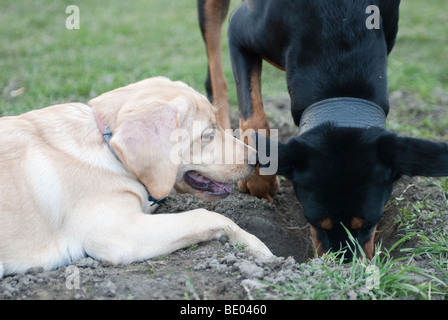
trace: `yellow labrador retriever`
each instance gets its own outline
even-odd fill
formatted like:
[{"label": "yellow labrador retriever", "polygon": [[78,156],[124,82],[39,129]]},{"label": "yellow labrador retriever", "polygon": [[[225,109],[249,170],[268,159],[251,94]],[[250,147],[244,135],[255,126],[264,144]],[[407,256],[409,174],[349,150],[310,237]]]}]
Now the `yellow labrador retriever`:
[{"label": "yellow labrador retriever", "polygon": [[[0,276],[24,272],[31,267],[39,266],[49,269],[60,267],[86,255],[116,264],[124,264],[165,254],[204,241],[225,237],[230,241],[247,245],[247,249],[255,255],[265,257],[272,255],[268,248],[257,238],[241,229],[233,222],[220,214],[201,209],[175,214],[152,214],[158,199],[164,199],[172,190],[191,193],[202,199],[219,199],[229,194],[230,188],[227,184],[247,177],[253,172],[256,152],[218,127],[214,108],[205,97],[183,83],[156,77],[105,93],[86,104],[70,103],[52,106],[13,117],[0,118]],[[230,152],[233,156],[230,164],[216,158]]]}]

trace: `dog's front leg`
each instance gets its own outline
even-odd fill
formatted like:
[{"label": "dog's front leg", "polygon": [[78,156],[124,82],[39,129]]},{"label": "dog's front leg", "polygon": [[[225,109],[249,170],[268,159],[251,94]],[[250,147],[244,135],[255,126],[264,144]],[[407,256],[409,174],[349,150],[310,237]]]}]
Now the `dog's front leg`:
[{"label": "dog's front leg", "polygon": [[[263,109],[261,90],[261,66],[262,62],[261,58],[254,56],[249,56],[233,47],[231,51],[232,57],[232,64],[236,82],[240,113],[239,125],[240,129],[240,139],[247,144],[255,147],[255,143],[251,139],[251,132],[257,132],[261,129],[266,136],[270,136],[270,129],[266,115]],[[255,174],[244,180],[238,181],[238,187],[241,192],[250,192],[251,195],[266,199],[270,202],[273,202],[273,197],[277,194],[280,184],[278,177],[274,175],[264,175],[260,174],[259,164],[255,170]]]},{"label": "dog's front leg", "polygon": [[213,102],[218,109],[217,115],[218,117],[218,122],[223,129],[230,129],[230,119],[227,86],[222,64],[221,49],[221,35],[222,27],[228,12],[230,0],[198,0],[198,5],[199,21],[206,48],[208,60],[208,74],[206,83],[206,87],[209,100]]},{"label": "dog's front leg", "polygon": [[175,214],[158,214],[152,215],[140,214],[131,214],[112,223],[105,223],[101,226],[101,230],[96,229],[86,242],[85,249],[87,254],[95,259],[107,261],[116,264],[129,263],[171,253],[172,252],[202,242],[226,237],[230,243],[238,243],[246,246],[246,250],[255,256],[264,258],[271,257],[272,253],[258,238],[242,229],[229,219],[217,213],[208,211],[203,208],[191,211]]}]

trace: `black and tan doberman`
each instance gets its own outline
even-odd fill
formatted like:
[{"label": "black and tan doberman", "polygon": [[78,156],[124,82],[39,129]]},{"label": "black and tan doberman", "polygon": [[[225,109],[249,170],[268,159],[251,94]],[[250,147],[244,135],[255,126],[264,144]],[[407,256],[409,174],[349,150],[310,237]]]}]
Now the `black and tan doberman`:
[{"label": "black and tan doberman", "polygon": [[[387,76],[387,58],[394,45],[398,29],[399,8],[400,0],[245,0],[231,15],[228,32],[230,56],[237,89],[241,129],[270,129],[263,107],[261,85],[262,60],[267,61],[285,71],[291,106],[292,117],[299,128],[299,135],[291,138],[285,143],[278,143],[278,174],[285,176],[293,182],[295,192],[303,207],[305,215],[311,226],[311,233],[319,253],[338,249],[347,245],[349,231],[364,250],[367,257],[372,257],[374,249],[373,240],[377,224],[383,213],[383,208],[390,196],[393,184],[403,174],[410,175],[437,176],[448,175],[448,148],[447,144],[409,138],[401,138],[386,130],[386,117],[389,111]],[[209,57],[209,95],[226,107],[225,82],[222,75],[217,38],[230,1],[212,0],[199,0],[200,21]],[[278,181],[274,176],[255,175],[240,184],[240,189],[271,201],[278,188]]]}]

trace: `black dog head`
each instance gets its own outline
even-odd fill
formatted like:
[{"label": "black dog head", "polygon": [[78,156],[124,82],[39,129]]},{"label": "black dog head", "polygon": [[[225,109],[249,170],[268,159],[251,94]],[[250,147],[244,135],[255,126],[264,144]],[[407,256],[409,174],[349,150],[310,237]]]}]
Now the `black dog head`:
[{"label": "black dog head", "polygon": [[[364,250],[367,258],[372,258],[374,249],[373,238],[377,224],[383,213],[383,208],[391,195],[393,184],[402,175],[441,176],[448,175],[448,145],[414,138],[402,138],[381,128],[372,128],[366,129],[337,127],[330,124],[323,124],[296,137],[291,138],[285,143],[278,142],[278,167],[277,174],[285,176],[292,181],[296,195],[303,207],[305,215],[311,226],[311,233],[319,254],[331,250],[338,250],[345,247],[350,243],[346,229],[350,232]],[[265,138],[261,136],[257,136],[258,141]],[[266,145],[274,143],[268,139]],[[356,247],[346,253],[355,252]],[[260,166],[266,165],[260,159]]]}]

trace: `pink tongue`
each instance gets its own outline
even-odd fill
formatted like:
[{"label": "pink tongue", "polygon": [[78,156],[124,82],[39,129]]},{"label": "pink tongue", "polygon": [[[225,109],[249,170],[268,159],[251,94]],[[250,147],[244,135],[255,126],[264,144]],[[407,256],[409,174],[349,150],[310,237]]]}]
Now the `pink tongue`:
[{"label": "pink tongue", "polygon": [[218,187],[218,191],[224,191],[228,193],[232,193],[232,188],[227,184],[221,183],[211,180],[210,180],[214,185]]},{"label": "pink tongue", "polygon": [[213,192],[220,193],[224,192],[228,193],[232,193],[232,188],[228,184],[222,183],[209,179],[198,173],[194,172],[189,172],[188,175],[198,183],[203,184],[205,185],[203,186],[209,185],[207,186],[211,187],[210,184],[213,184],[214,187],[211,188]]}]

